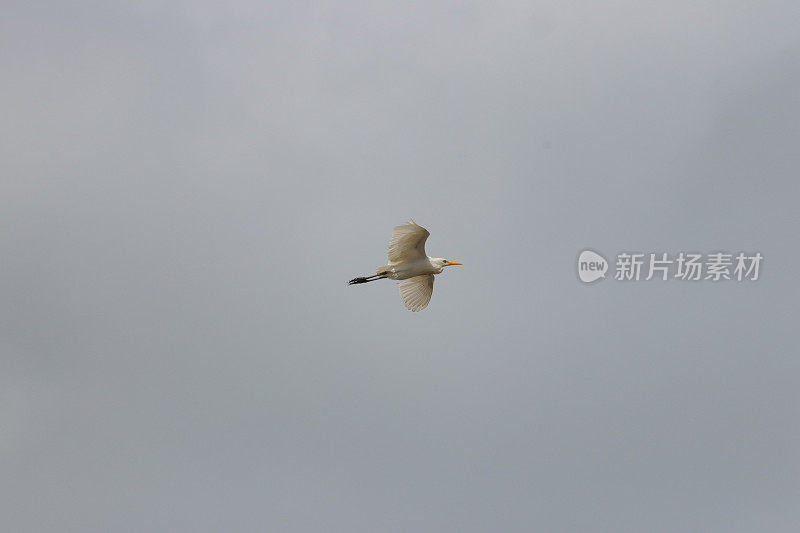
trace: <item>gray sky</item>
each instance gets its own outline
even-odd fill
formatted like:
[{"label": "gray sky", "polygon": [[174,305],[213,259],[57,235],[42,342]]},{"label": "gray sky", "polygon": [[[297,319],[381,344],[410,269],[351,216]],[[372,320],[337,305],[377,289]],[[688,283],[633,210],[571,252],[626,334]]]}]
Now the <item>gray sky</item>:
[{"label": "gray sky", "polygon": [[[0,530],[19,532],[260,531],[795,532],[800,524],[800,346],[796,337],[800,149],[800,7],[797,2],[616,2],[422,3],[107,2],[6,2],[0,22],[0,135],[0,363]],[[765,257],[759,282],[602,282],[586,287],[576,279],[575,258],[585,246],[603,252],[760,251]],[[430,307],[418,314],[404,309],[393,281],[347,288],[345,281],[383,264],[391,228],[411,217],[431,231],[428,253],[465,263],[440,275]]]}]

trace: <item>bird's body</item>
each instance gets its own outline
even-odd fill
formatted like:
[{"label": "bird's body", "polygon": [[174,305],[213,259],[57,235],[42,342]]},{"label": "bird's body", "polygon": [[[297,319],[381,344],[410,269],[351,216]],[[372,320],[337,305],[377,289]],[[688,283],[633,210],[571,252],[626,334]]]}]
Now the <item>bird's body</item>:
[{"label": "bird's body", "polygon": [[462,264],[439,258],[432,258],[427,256],[425,252],[425,242],[430,234],[427,230],[410,220],[408,223],[394,227],[390,241],[388,254],[389,264],[376,267],[376,275],[367,277],[361,277],[350,280],[349,285],[364,283],[386,278],[400,281],[399,288],[401,297],[407,308],[413,311],[418,311],[425,308],[428,304],[432,295],[434,275],[442,272],[445,266]]},{"label": "bird's body", "polygon": [[404,280],[420,275],[439,274],[443,271],[443,267],[435,263],[437,260],[426,256],[426,257],[408,261],[376,267],[377,274],[385,274],[384,277],[395,280]]}]

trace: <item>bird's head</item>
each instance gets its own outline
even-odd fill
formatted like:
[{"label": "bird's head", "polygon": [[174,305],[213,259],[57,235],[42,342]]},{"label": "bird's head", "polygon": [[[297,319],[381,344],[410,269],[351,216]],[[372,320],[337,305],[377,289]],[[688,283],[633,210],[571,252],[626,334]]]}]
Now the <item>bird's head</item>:
[{"label": "bird's head", "polygon": [[451,261],[441,258],[436,258],[431,261],[434,265],[435,265],[441,269],[442,269],[446,266],[448,266],[463,265],[460,263]]}]

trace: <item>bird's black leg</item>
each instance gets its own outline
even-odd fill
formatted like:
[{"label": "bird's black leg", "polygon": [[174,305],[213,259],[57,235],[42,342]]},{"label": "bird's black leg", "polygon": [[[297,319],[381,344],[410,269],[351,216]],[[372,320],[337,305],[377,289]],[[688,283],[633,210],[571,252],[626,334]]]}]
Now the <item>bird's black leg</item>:
[{"label": "bird's black leg", "polygon": [[384,274],[376,274],[376,275],[365,277],[358,277],[353,279],[348,282],[348,285],[359,284],[377,280],[386,277]]}]

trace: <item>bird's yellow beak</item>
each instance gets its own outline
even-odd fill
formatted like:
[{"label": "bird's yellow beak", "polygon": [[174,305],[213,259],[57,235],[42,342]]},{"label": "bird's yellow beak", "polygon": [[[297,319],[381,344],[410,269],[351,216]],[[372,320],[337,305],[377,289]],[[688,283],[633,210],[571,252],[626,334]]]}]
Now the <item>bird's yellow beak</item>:
[{"label": "bird's yellow beak", "polygon": [[448,265],[458,265],[463,266],[462,263],[454,262],[445,260],[447,261],[444,262]]}]

